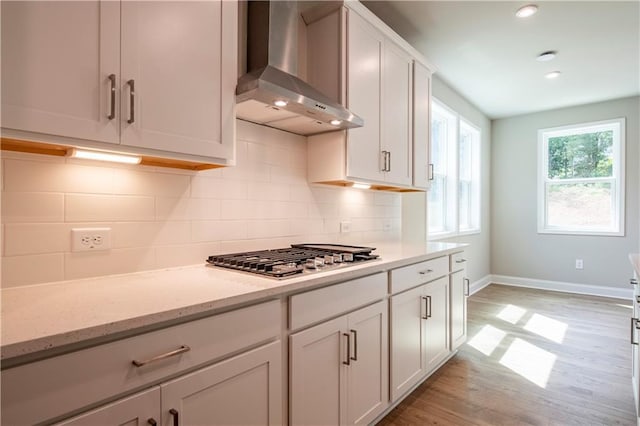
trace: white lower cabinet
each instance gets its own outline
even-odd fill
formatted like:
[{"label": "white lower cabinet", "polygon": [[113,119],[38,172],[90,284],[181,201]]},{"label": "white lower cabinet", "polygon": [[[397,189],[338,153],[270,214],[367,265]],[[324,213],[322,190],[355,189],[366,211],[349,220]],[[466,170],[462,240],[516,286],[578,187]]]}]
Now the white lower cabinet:
[{"label": "white lower cabinet", "polygon": [[451,285],[451,350],[457,349],[460,345],[466,341],[467,332],[466,327],[467,306],[468,286],[468,280],[465,276],[465,271],[461,270],[450,275]]},{"label": "white lower cabinet", "polygon": [[277,341],[267,345],[170,381],[161,385],[162,407],[162,425],[269,425],[273,426],[282,425],[281,342]]},{"label": "white lower cabinet", "polygon": [[84,426],[107,425],[152,425],[157,424],[160,418],[160,388],[156,385],[155,387],[122,399],[112,403],[56,424],[56,426]]},{"label": "white lower cabinet", "polygon": [[444,277],[405,292],[395,295],[391,298],[391,397],[394,402],[432,371],[450,354],[448,338],[448,294],[449,290],[448,277]]},{"label": "white lower cabinet", "polygon": [[294,425],[305,424],[328,425],[367,424],[374,420],[388,405],[388,363],[387,302],[383,301],[318,325],[290,336],[290,423]]},{"label": "white lower cabinet", "polygon": [[130,425],[250,425],[265,425],[274,426],[282,424],[281,344],[279,340],[269,344],[146,390],[57,424],[59,426]]}]

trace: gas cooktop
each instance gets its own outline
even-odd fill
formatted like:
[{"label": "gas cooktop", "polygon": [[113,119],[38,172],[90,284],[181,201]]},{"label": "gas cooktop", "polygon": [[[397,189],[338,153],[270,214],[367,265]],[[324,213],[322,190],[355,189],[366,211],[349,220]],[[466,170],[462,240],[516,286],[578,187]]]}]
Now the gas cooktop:
[{"label": "gas cooktop", "polygon": [[294,244],[290,247],[284,248],[209,256],[206,261],[209,265],[257,274],[278,279],[289,278],[303,273],[318,272],[351,266],[357,263],[374,260],[380,257],[376,254],[371,254],[376,248],[333,244],[308,244]]}]

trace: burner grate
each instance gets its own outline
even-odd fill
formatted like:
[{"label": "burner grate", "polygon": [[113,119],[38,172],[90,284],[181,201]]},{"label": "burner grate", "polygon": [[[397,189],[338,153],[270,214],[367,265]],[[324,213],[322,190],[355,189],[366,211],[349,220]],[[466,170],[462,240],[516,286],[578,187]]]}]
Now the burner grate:
[{"label": "burner grate", "polygon": [[322,244],[301,244],[286,248],[225,254],[209,256],[206,261],[210,265],[268,276],[275,278],[284,278],[307,272],[315,272],[344,266],[358,262],[377,259],[378,255],[370,253],[376,248]]}]

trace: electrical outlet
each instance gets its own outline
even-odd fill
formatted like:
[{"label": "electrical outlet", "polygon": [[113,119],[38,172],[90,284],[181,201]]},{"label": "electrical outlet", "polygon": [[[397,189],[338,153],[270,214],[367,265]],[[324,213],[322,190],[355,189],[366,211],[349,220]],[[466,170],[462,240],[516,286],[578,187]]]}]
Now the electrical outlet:
[{"label": "electrical outlet", "polygon": [[91,251],[96,251],[107,250],[111,248],[111,228],[72,228],[71,235],[72,242],[71,247],[72,252]]},{"label": "electrical outlet", "polygon": [[350,233],[351,231],[351,222],[349,221],[341,221],[340,224],[340,232],[343,233]]},{"label": "electrical outlet", "polygon": [[392,227],[392,223],[391,219],[384,219],[383,222],[383,230],[384,232],[388,232],[391,231]]},{"label": "electrical outlet", "polygon": [[583,259],[576,259],[575,262],[575,268],[581,270],[583,269]]}]

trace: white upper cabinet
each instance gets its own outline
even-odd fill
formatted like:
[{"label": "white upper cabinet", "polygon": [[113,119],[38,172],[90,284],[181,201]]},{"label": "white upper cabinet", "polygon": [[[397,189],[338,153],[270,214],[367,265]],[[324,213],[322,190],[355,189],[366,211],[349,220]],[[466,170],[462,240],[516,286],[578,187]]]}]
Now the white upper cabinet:
[{"label": "white upper cabinet", "polygon": [[427,67],[414,60],[413,71],[413,186],[419,188],[430,189],[430,179],[433,179],[430,163],[431,146],[430,142],[431,130],[431,73]]},{"label": "white upper cabinet", "polygon": [[3,2],[2,19],[2,102],[3,128],[26,133],[25,139],[131,152],[162,157],[189,159],[231,164],[234,157],[235,118],[235,87],[237,76],[237,5],[236,1],[168,2],[122,1],[30,2]]},{"label": "white upper cabinet", "polygon": [[412,182],[412,166],[411,161],[412,146],[411,123],[412,104],[411,95],[412,58],[409,54],[387,39],[384,50],[383,97],[381,105],[383,137],[382,150],[387,158],[385,172],[385,181],[392,183],[410,186]]},{"label": "white upper cabinet", "polygon": [[[308,178],[310,182],[348,186],[355,182],[371,183],[374,189],[410,190],[414,188],[426,189],[425,176],[428,160],[429,131],[425,116],[429,110],[431,70],[423,66],[418,77],[413,76],[416,57],[425,62],[419,53],[358,2],[346,2],[343,7],[308,24],[308,55],[311,64],[319,61],[315,59],[336,51],[335,42],[324,42],[315,27],[325,30],[333,25],[335,31],[342,36],[339,48],[343,50],[340,61],[323,62],[323,74],[309,73],[310,84],[316,85],[364,120],[364,127],[316,135],[308,137]],[[327,74],[332,75],[343,84],[328,84]],[[421,122],[414,128],[416,102]],[[415,177],[416,163],[425,164]],[[344,100],[340,95],[342,87],[346,87]],[[416,159],[414,152],[421,157]]]},{"label": "white upper cabinet", "polygon": [[183,153],[212,157],[231,158],[233,153],[234,117],[237,45],[228,41],[236,37],[237,8],[235,2],[221,1],[178,2],[126,2],[122,3],[122,59],[121,140],[123,145],[170,151],[178,150]]},{"label": "white upper cabinet", "polygon": [[101,2],[93,1],[71,2],[2,1],[2,126],[6,128],[113,143],[119,143],[118,119],[118,93],[115,89],[120,83],[119,75],[120,65],[120,5],[116,2]]},{"label": "white upper cabinet", "polygon": [[381,91],[384,39],[383,35],[357,14],[350,12],[348,16],[348,86],[348,108],[365,120],[365,126],[347,131],[347,174],[353,177],[381,181],[385,179],[383,160],[381,154],[381,107],[382,95]]}]

